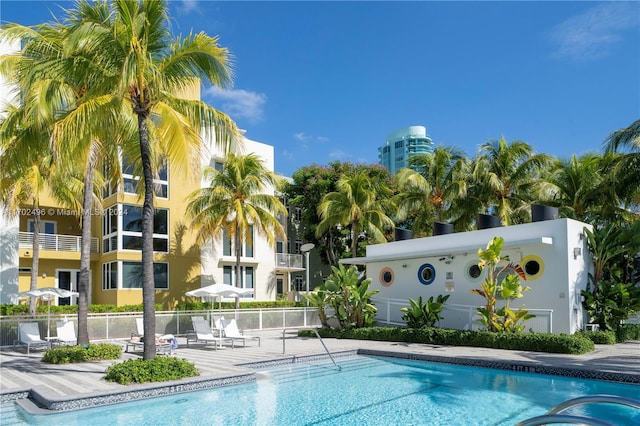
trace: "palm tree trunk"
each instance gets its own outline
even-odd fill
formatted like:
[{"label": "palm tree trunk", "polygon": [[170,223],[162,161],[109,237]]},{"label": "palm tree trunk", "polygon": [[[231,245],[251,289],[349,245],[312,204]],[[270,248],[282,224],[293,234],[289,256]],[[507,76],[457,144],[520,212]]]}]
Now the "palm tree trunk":
[{"label": "palm tree trunk", "polygon": [[87,159],[84,180],[81,223],[81,242],[80,271],[78,281],[78,330],[77,341],[78,345],[89,345],[88,322],[88,294],[90,275],[91,226],[91,222],[93,205],[93,170],[95,165],[93,161],[93,152],[90,152]]},{"label": "palm tree trunk", "polygon": [[[39,254],[40,246],[39,242],[40,230],[40,226],[39,203],[34,203],[33,209],[35,213],[33,221],[34,226],[32,238],[32,263],[30,287],[31,292],[37,288],[37,283],[39,272]],[[36,298],[32,297],[30,299],[30,315],[36,315]]]},{"label": "palm tree trunk", "polygon": [[141,107],[140,110],[134,110],[138,115],[138,124],[140,143],[141,161],[143,169],[144,183],[144,199],[142,213],[142,275],[143,297],[143,308],[144,340],[143,359],[148,360],[154,359],[156,355],[155,334],[156,325],[155,312],[155,289],[153,271],[153,231],[154,207],[153,198],[154,194],[152,166],[146,121],[147,113]]},{"label": "palm tree trunk", "polygon": [[[242,283],[241,282],[241,259],[242,249],[241,244],[240,231],[237,226],[235,234],[235,240],[236,262],[236,282],[235,284],[237,288],[241,288]],[[235,306],[236,312],[240,307],[239,297],[235,297]]]}]

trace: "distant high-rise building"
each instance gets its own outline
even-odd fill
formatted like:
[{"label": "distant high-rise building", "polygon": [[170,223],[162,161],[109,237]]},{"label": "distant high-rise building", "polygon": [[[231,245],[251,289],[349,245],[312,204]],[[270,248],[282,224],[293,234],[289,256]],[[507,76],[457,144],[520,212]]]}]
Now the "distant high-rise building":
[{"label": "distant high-rise building", "polygon": [[428,154],[433,153],[433,141],[426,135],[426,127],[422,126],[412,126],[395,131],[388,136],[384,145],[378,148],[379,154],[379,163],[388,169],[392,175],[402,168],[408,167],[408,159],[417,154]]}]

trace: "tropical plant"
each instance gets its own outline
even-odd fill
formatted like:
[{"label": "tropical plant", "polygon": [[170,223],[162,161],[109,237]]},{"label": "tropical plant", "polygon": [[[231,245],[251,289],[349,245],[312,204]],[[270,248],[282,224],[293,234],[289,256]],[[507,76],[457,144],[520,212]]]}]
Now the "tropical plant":
[{"label": "tropical plant", "polygon": [[616,259],[622,256],[627,250],[622,239],[622,230],[619,226],[610,225],[600,228],[591,229],[584,227],[583,231],[587,239],[587,245],[590,252],[593,264],[593,274],[590,274],[590,282],[593,286],[592,293],[597,296],[600,281],[606,278],[611,278],[610,270],[611,266],[615,264]]},{"label": "tropical plant", "polygon": [[589,321],[599,325],[600,330],[607,331],[617,331],[623,321],[627,319],[636,312],[640,312],[640,287],[632,283],[623,283],[606,280],[600,280],[598,287],[598,292],[592,292],[589,286],[581,292],[584,299],[583,305],[589,316]]},{"label": "tropical plant", "polygon": [[529,206],[532,201],[538,198],[538,194],[543,190],[546,183],[540,179],[540,172],[551,160],[550,156],[543,154],[535,154],[532,147],[525,142],[516,140],[508,143],[502,138],[481,145],[480,152],[473,164],[473,171],[470,177],[473,183],[470,187],[470,197],[475,203],[470,203],[471,207],[481,204],[484,210],[476,213],[487,213],[497,215],[504,225],[524,222],[528,216]]},{"label": "tropical plant", "polygon": [[[286,238],[286,232],[277,216],[286,214],[286,208],[277,196],[268,193],[278,185],[279,179],[274,173],[268,170],[256,154],[240,155],[229,153],[220,171],[212,167],[204,168],[203,177],[208,183],[206,187],[192,192],[187,198],[186,212],[198,234],[198,242],[204,243],[211,238],[220,238],[224,236],[234,241],[236,260],[236,287],[241,287],[241,261],[243,242],[249,243],[253,242],[253,229],[265,237],[273,247],[277,237]],[[239,299],[236,297],[236,307],[239,308]]]},{"label": "tropical plant", "polygon": [[[325,310],[327,306],[333,309],[335,317],[339,323],[341,328],[364,327],[372,325],[377,309],[371,302],[371,297],[377,294],[379,290],[369,291],[370,278],[363,279],[355,266],[346,267],[340,263],[337,267],[332,267],[332,272],[324,284],[316,288],[316,296],[305,296],[310,302],[314,302],[318,306],[322,305]],[[325,298],[322,304],[321,298]]]},{"label": "tropical plant", "polygon": [[318,316],[321,323],[322,327],[329,327],[328,320],[328,316],[326,308],[328,304],[327,293],[325,286],[323,284],[315,287],[313,292],[302,293],[303,297],[308,301],[310,306],[318,308]]},{"label": "tropical plant", "polygon": [[351,231],[351,257],[356,257],[359,238],[366,238],[376,242],[386,242],[385,233],[394,227],[394,222],[385,212],[388,207],[384,204],[389,201],[390,189],[380,182],[376,182],[364,172],[359,172],[355,174],[343,176],[336,184],[337,191],[325,195],[317,210],[321,220],[316,229],[316,235],[321,236],[331,228],[338,226],[349,226]]},{"label": "tropical plant", "polygon": [[[478,249],[479,261],[478,265],[481,271],[486,268],[487,272],[483,283],[480,289],[471,289],[472,293],[482,296],[485,300],[485,306],[477,308],[479,320],[487,331],[498,332],[519,332],[524,330],[524,322],[534,316],[521,307],[515,312],[510,308],[511,300],[523,297],[523,293],[531,289],[522,285],[519,279],[526,280],[526,275],[520,266],[509,261],[509,257],[500,255],[505,241],[502,237],[494,237],[487,245],[486,249]],[[498,296],[504,300],[504,306],[497,308]]]},{"label": "tropical plant", "polygon": [[[127,157],[136,162],[141,175],[143,203],[142,212],[142,278],[145,330],[155,330],[155,292],[153,274],[153,244],[154,178],[157,174],[163,158],[167,157],[176,171],[199,170],[201,133],[206,137],[214,131],[216,143],[227,148],[236,140],[237,128],[230,118],[200,101],[185,99],[184,93],[198,84],[200,80],[224,87],[231,83],[230,57],[227,50],[218,46],[217,38],[202,33],[174,38],[170,32],[167,2],[160,0],[122,0],[93,2],[82,0],[75,5],[80,19],[65,37],[70,52],[77,54],[78,63],[88,64],[89,69],[102,69],[112,78],[99,82],[87,95],[87,107],[77,111],[75,123],[95,120],[93,113],[98,106],[106,107],[117,120],[133,119],[138,137],[138,153]],[[85,132],[84,126],[74,127],[74,121],[69,121],[59,130],[69,137],[76,132]],[[144,359],[155,358],[155,344],[145,342]]]},{"label": "tropical plant", "polygon": [[449,299],[450,295],[438,295],[435,301],[432,295],[424,304],[420,295],[416,301],[409,299],[410,307],[404,307],[400,309],[404,313],[402,318],[406,323],[409,328],[433,327],[439,321],[444,318],[440,315],[444,307],[444,303]]}]

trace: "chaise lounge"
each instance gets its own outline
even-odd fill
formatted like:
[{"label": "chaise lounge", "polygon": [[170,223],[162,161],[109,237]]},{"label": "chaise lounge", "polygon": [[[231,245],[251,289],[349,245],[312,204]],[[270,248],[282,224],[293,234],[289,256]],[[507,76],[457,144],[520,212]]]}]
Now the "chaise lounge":
[{"label": "chaise lounge", "polygon": [[14,347],[18,344],[27,346],[27,354],[29,354],[31,347],[42,348],[47,349],[50,347],[50,343],[46,340],[41,339],[40,334],[39,327],[36,322],[30,322],[26,323],[18,323],[18,340],[14,341]]},{"label": "chaise lounge", "polygon": [[215,351],[225,343],[231,343],[233,349],[233,340],[229,338],[214,335],[211,329],[203,317],[191,317],[194,331],[187,333],[187,347],[192,342],[204,343],[205,346],[210,343],[214,344]]},{"label": "chaise lounge", "polygon": [[222,324],[223,334],[224,337],[232,339],[232,341],[238,340],[242,340],[243,344],[243,347],[246,346],[246,340],[258,340],[258,346],[260,346],[260,336],[248,336],[241,333],[237,326],[237,323],[235,319],[231,319],[229,320],[221,320]]}]

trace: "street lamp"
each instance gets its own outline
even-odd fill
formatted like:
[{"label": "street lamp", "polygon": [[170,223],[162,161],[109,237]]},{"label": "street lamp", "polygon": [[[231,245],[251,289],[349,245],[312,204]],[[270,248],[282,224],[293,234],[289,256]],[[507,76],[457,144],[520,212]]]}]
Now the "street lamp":
[{"label": "street lamp", "polygon": [[[308,295],[309,291],[309,252],[316,246],[312,243],[307,243],[303,245],[300,247],[301,252],[305,253],[305,257],[306,263],[305,262],[306,276],[306,292]],[[309,301],[307,298],[307,306],[309,306]]]}]

